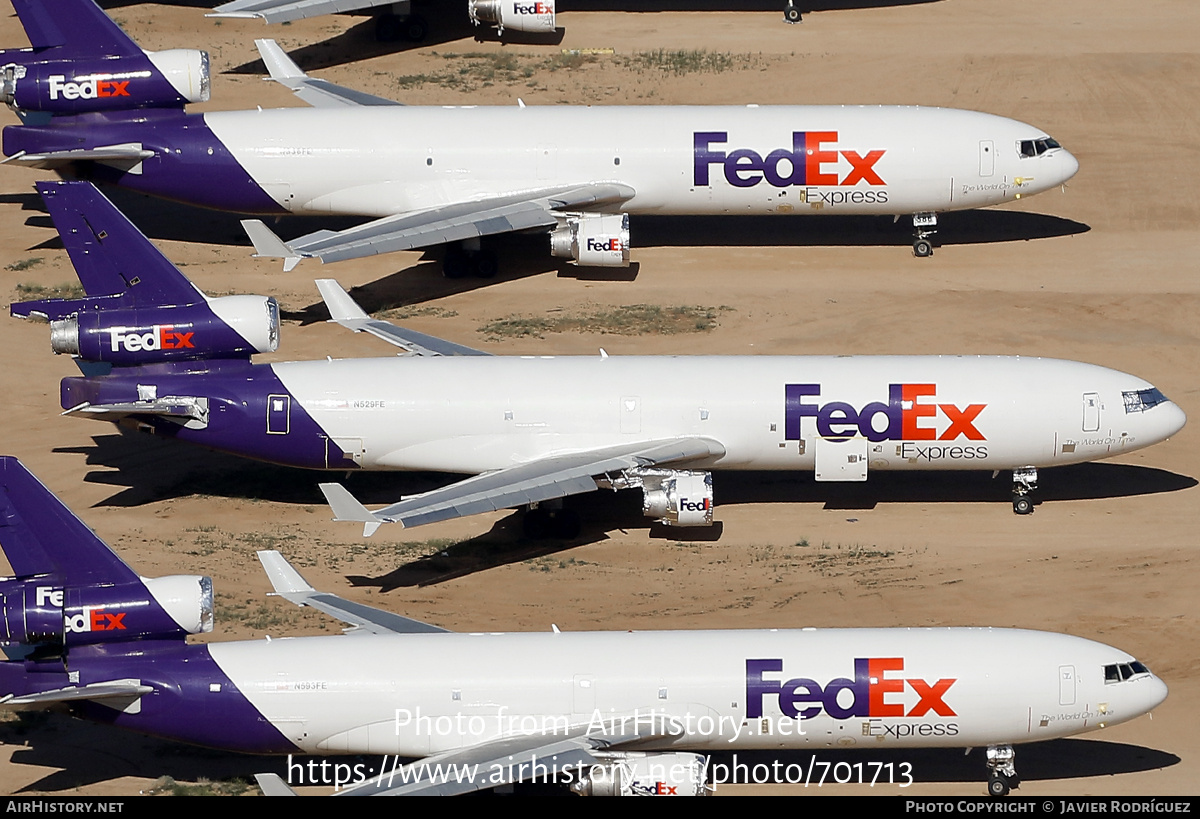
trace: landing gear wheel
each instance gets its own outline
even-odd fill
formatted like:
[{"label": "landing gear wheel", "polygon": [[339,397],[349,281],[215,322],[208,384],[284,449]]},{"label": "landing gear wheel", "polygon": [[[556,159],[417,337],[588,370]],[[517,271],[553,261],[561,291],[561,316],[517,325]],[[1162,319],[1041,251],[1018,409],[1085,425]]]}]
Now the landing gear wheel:
[{"label": "landing gear wheel", "polygon": [[443,260],[442,272],[446,279],[459,279],[468,275],[471,271],[471,261],[459,247],[448,247]]},{"label": "landing gear wheel", "polygon": [[404,37],[407,41],[416,43],[424,41],[428,33],[428,24],[424,18],[418,15],[410,15],[403,23],[402,28]]},{"label": "landing gear wheel", "polygon": [[535,540],[545,539],[550,534],[550,519],[548,513],[542,509],[531,509],[525,515],[522,522],[523,530],[526,537]]},{"label": "landing gear wheel", "polygon": [[385,13],[377,16],[375,23],[375,37],[378,42],[394,42],[399,40],[404,30],[402,24],[401,18],[395,14]]},{"label": "landing gear wheel", "polygon": [[785,4],[784,15],[785,22],[792,24],[800,23],[802,18],[801,12],[795,5],[793,0],[790,0]]},{"label": "landing gear wheel", "polygon": [[1020,515],[1026,515],[1031,514],[1034,510],[1034,505],[1032,501],[1028,496],[1022,495],[1014,496],[1012,503],[1014,513]]},{"label": "landing gear wheel", "polygon": [[494,278],[497,274],[499,269],[497,256],[494,252],[484,250],[475,254],[471,260],[474,275],[480,278],[487,279]]},{"label": "landing gear wheel", "polygon": [[930,241],[926,239],[921,238],[914,241],[913,246],[913,250],[914,256],[921,258],[933,256],[933,247]]},{"label": "landing gear wheel", "polygon": [[988,787],[988,792],[990,796],[997,797],[1003,797],[1008,795],[1010,791],[1010,785],[1006,777],[1002,775],[995,775],[989,778]]},{"label": "landing gear wheel", "polygon": [[572,510],[561,509],[550,512],[551,522],[551,536],[557,539],[571,540],[579,536],[581,529],[581,522],[578,514]]}]

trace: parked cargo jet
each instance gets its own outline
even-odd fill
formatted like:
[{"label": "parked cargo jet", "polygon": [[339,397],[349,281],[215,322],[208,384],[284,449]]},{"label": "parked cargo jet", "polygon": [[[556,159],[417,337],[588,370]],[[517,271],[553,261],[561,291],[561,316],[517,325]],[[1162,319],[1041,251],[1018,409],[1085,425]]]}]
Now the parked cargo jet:
[{"label": "parked cargo jet", "polygon": [[[913,217],[915,254],[928,256],[938,213],[1007,202],[1059,186],[1078,170],[1075,158],[1037,127],[988,114],[950,109],[884,106],[605,106],[407,107],[306,76],[273,41],[258,41],[272,78],[291,88],[313,108],[187,114],[183,95],[90,0],[15,1],[34,50],[0,53],[9,77],[3,98],[23,115],[26,124],[4,128],[4,151],[10,163],[49,168],[192,204],[242,213],[350,214],[372,219],[345,231],[320,231],[284,243],[259,221],[244,222],[259,255],[282,257],[288,270],[305,257],[329,262],[445,244],[447,275],[494,275],[498,259],[479,243],[483,237],[518,231],[547,231],[552,255],[585,265],[622,267],[630,264],[630,215],[872,214]],[[208,93],[207,60],[194,59],[191,79]],[[104,31],[98,52],[92,29]]]},{"label": "parked cargo jet", "polygon": [[[538,504],[601,488],[642,488],[646,515],[675,526],[706,526],[714,520],[711,470],[813,470],[818,481],[862,481],[875,470],[1014,470],[1014,510],[1028,513],[1038,468],[1117,456],[1162,441],[1184,426],[1185,414],[1152,385],[1134,376],[1088,364],[1036,358],[961,356],[670,356],[498,357],[373,320],[331,279],[317,282],[335,321],[391,342],[409,353],[401,357],[253,364],[249,358],[278,344],[278,311],[273,300],[243,295],[208,300],[88,182],[38,183],[88,297],[14,303],[13,315],[48,317],[55,351],[78,356],[87,375],[63,379],[61,401],[66,414],[112,421],[270,462],[320,469],[430,470],[475,476],[370,513],[337,484],[322,486],[339,518],[363,522],[368,535],[386,521],[411,526],[498,509]],[[568,535],[579,526],[573,517],[540,509],[525,518],[532,533],[552,527]]]},{"label": "parked cargo jet", "polygon": [[[1124,651],[1081,638],[1035,631],[973,628],[460,634],[315,591],[278,552],[258,552],[278,594],[349,623],[358,635],[188,645],[185,637],[213,627],[213,588],[208,577],[180,576],[151,579],[139,577],[13,457],[0,460],[0,540],[15,577],[0,579],[0,638],[10,659],[0,663],[0,705],[9,708],[69,707],[79,716],[162,737],[243,753],[391,754],[419,760],[347,789],[356,794],[457,794],[549,775],[552,771],[579,793],[705,793],[707,778],[722,779],[702,754],[753,749],[986,747],[990,792],[1000,796],[1017,783],[1012,745],[1074,735],[1131,720],[1158,706],[1168,694],[1164,683]],[[879,783],[907,784],[912,772],[889,764]],[[806,781],[793,763],[786,777]]]}]

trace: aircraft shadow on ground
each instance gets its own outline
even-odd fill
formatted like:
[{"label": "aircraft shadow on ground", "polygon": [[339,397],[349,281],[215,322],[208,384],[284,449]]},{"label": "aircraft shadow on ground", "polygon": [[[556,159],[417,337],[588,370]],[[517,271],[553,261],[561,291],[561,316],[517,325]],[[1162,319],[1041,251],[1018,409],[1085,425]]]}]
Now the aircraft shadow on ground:
[{"label": "aircraft shadow on ground", "polygon": [[[17,792],[57,792],[130,776],[156,779],[166,776],[188,782],[203,780],[219,783],[237,779],[250,783],[255,773],[273,772],[288,780],[288,759],[214,751],[143,736],[57,714],[41,712],[20,715],[18,720],[0,725],[0,742],[25,746],[13,752],[10,765],[18,772],[25,765],[54,770]],[[909,763],[914,781],[920,783],[961,783],[978,788],[978,795],[984,795],[986,768],[980,748],[965,755],[959,749],[924,749],[890,750],[873,748],[860,750],[823,749],[817,754],[804,751],[738,751],[712,755],[710,771],[728,777],[737,763],[740,777],[786,784],[789,765],[801,766],[806,774],[814,759],[820,763],[813,776],[824,770],[832,780],[835,764],[860,765],[868,775],[874,770],[899,772],[903,763]],[[1159,770],[1179,764],[1181,759],[1175,754],[1135,745],[1086,739],[1061,739],[1018,746],[1016,761],[1018,773],[1027,782],[1099,777]],[[331,761],[351,764],[378,764],[378,757],[340,757]],[[881,779],[880,793],[893,791]],[[298,756],[299,765],[309,758]]]},{"label": "aircraft shadow on ground", "polygon": [[[780,784],[787,783],[786,765],[794,765],[806,775],[815,760],[818,764],[813,771],[813,784],[824,771],[827,783],[834,783],[834,766],[841,766],[839,776],[846,777],[846,765],[861,765],[868,780],[873,772],[880,771],[881,793],[892,793],[886,778],[889,770],[897,777],[891,781],[898,783],[903,781],[898,774],[904,764],[909,765],[915,783],[979,783],[977,796],[985,796],[987,772],[983,749],[975,749],[966,754],[954,749],[895,749],[865,748],[856,750],[836,748],[812,751],[741,751],[712,754],[711,761],[718,775],[733,775],[735,764],[739,766],[737,784],[747,784],[745,776],[773,774],[765,781]],[[1134,745],[1096,740],[1067,738],[1017,745],[1015,763],[1019,778],[1027,782],[1099,777],[1164,769],[1182,761],[1174,754]],[[1104,786],[1097,784],[1097,792],[1104,793]]]},{"label": "aircraft shadow on ground", "polygon": [[[140,433],[95,435],[91,446],[57,449],[53,452],[83,454],[92,470],[85,475],[85,481],[119,489],[97,505],[126,507],[196,495],[263,501],[327,508],[317,483],[339,480],[366,506],[382,505],[440,487],[457,478],[447,474],[394,472],[326,473],[264,464]],[[534,560],[533,569],[553,570],[553,561],[573,559],[563,553],[575,547],[607,540],[611,531],[646,531],[650,538],[677,541],[711,541],[721,538],[723,528],[677,528],[660,525],[643,516],[640,493],[599,491],[565,499],[565,507],[577,513],[583,523],[579,536],[568,540],[532,540],[524,536],[521,510],[499,519],[487,532],[453,544],[427,541],[427,535],[385,526],[374,538],[428,547],[429,552],[379,577],[352,576],[349,582],[390,591],[396,588],[431,585],[504,565]],[[1006,472],[994,480],[989,473],[876,473],[865,483],[816,483],[809,474],[778,472],[718,472],[714,474],[714,494],[720,518],[720,507],[774,503],[805,504],[840,513],[870,510],[882,503],[988,503],[987,514],[1008,515],[1011,485]],[[1197,486],[1197,479],[1155,468],[1101,462],[1041,470],[1041,487],[1034,496],[1038,503],[1139,496],[1185,490]]]}]

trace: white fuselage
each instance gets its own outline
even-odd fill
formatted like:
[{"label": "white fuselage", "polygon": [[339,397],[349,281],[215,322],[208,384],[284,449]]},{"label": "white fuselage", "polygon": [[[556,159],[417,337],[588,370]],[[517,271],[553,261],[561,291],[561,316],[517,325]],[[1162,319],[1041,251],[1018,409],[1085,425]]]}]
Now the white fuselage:
[{"label": "white fuselage", "polygon": [[587,724],[593,734],[621,735],[653,723],[665,728],[642,749],[705,750],[847,747],[964,747],[1028,742],[1067,736],[1129,720],[1157,706],[1166,697],[1166,686],[1148,671],[1106,682],[1105,666],[1134,662],[1127,653],[1089,640],[1044,632],[998,629],[944,628],[486,634],[423,634],[342,638],[321,637],[210,644],[211,656],[255,708],[301,749],[313,753],[381,753],[420,757],[516,734],[566,732]]},{"label": "white fuselage", "polygon": [[637,214],[904,214],[968,209],[1008,201],[1059,186],[1077,171],[1078,161],[1060,146],[1023,158],[1021,143],[1047,138],[1041,129],[995,115],[951,109],[886,106],[689,106],[378,107],[238,111],[205,114],[205,122],[246,171],[281,207],[296,213],[341,213],[379,217],[520,192],[612,181],[634,189],[633,199],[608,209]]},{"label": "white fuselage", "polygon": [[[822,480],[862,480],[868,469],[998,469],[1078,463],[1123,454],[1163,440],[1183,427],[1185,414],[1143,379],[1090,364],[1051,359],[977,356],[651,357],[414,357],[313,361],[271,365],[284,387],[330,438],[364,468],[481,473],[553,455],[637,442],[699,437],[714,440],[725,454],[687,464],[696,469],[814,470]],[[864,469],[858,478],[837,468],[849,456]],[[1151,393],[1162,400],[1149,407]]]}]

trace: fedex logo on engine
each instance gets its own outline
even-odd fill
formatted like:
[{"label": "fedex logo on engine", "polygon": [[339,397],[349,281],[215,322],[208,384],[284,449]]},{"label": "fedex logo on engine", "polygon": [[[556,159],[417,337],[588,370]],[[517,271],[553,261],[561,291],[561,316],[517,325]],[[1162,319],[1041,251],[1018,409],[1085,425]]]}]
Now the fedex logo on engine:
[{"label": "fedex logo on engine", "polygon": [[554,13],[551,5],[543,2],[522,3],[518,2],[513,5],[515,13],[525,15],[545,15]]},{"label": "fedex logo on engine", "polygon": [[[127,630],[123,620],[126,612],[111,613],[101,607],[84,606],[80,614],[64,614],[65,633],[83,633],[101,631]],[[61,609],[64,601],[64,594],[62,589],[38,586],[35,593],[36,605],[40,608],[48,605]]]},{"label": "fedex logo on engine", "polygon": [[120,327],[111,329],[111,352],[123,351],[128,352],[151,351],[175,349],[194,349],[193,332],[176,331],[174,325],[154,325],[149,332],[141,332],[139,328],[130,328]]},{"label": "fedex logo on engine", "polygon": [[51,75],[48,79],[51,100],[57,100],[61,97],[67,100],[104,98],[109,97],[130,97],[128,87],[130,81],[102,80],[95,77],[85,78],[78,81],[67,81],[65,75]]},{"label": "fedex logo on engine", "polygon": [[[763,698],[776,697],[780,713],[794,719],[813,719],[823,711],[836,720],[854,717],[922,717],[930,712],[943,717],[956,717],[956,712],[943,700],[957,678],[944,678],[932,684],[918,678],[888,677],[904,671],[904,658],[855,658],[854,663],[854,678],[837,678],[823,685],[812,679],[800,677],[786,680],[768,679],[767,675],[783,672],[782,659],[747,659],[745,672],[746,686],[747,718],[761,718],[764,712]],[[903,696],[910,688],[917,700]],[[910,706],[903,703],[902,698],[914,703]]]},{"label": "fedex logo on engine", "polygon": [[622,242],[617,238],[607,238],[599,239],[588,237],[586,241],[587,250],[594,252],[621,252],[623,248]]},{"label": "fedex logo on engine", "polygon": [[[831,148],[838,140],[838,131],[824,132],[792,132],[792,148],[777,148],[764,156],[755,150],[744,148],[727,151],[715,147],[728,142],[728,132],[694,132],[694,186],[705,187],[710,185],[710,165],[720,165],[727,184],[741,188],[754,187],[764,180],[773,187],[806,186],[854,186],[864,181],[868,186],[886,186],[874,167],[885,154],[885,150],[874,150],[861,155],[854,151]],[[839,176],[840,159],[845,159],[850,166],[844,175]]]},{"label": "fedex logo on engine", "polygon": [[[971,404],[962,409],[951,403],[936,403],[937,384],[890,384],[888,402],[871,402],[860,408],[846,402],[832,401],[823,404],[808,400],[821,396],[821,384],[787,384],[785,388],[785,440],[802,440],[802,419],[809,417],[815,418],[818,436],[832,439],[849,438],[859,434],[873,442],[889,440],[916,441],[927,440],[952,441],[961,437],[975,441],[986,441],[985,437],[974,425],[987,404]],[[939,429],[944,418],[947,424]]]}]

